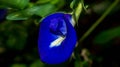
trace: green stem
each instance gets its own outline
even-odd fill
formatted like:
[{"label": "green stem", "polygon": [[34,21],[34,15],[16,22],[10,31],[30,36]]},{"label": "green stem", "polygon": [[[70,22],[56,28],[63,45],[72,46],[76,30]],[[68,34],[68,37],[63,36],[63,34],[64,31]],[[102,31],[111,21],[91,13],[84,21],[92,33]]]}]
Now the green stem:
[{"label": "green stem", "polygon": [[79,43],[83,42],[86,37],[87,39],[87,35],[88,37],[94,29],[101,23],[104,19],[112,10],[113,8],[114,10],[114,8],[119,2],[119,0],[115,0],[111,5],[103,14],[94,24],[90,27],[87,31],[81,38],[78,42]]}]

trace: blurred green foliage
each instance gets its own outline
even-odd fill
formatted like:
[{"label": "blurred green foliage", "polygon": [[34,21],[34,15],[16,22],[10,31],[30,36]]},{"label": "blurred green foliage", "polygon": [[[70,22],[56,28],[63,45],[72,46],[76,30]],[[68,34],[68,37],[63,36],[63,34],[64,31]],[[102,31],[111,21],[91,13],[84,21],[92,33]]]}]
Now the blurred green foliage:
[{"label": "blurred green foliage", "polygon": [[75,61],[75,67],[89,67],[89,63],[86,61],[81,61],[83,62],[79,61]]},{"label": "blurred green foliage", "polygon": [[28,5],[29,1],[30,0],[0,0],[0,4],[7,7],[13,7],[18,9],[22,9],[26,7]]},{"label": "blurred green foliage", "polygon": [[6,45],[8,47],[12,49],[12,48],[15,49],[19,50],[23,49],[26,41],[27,35],[26,28],[22,25],[7,21],[1,24],[0,25],[0,33],[1,31],[0,35],[2,35],[0,38],[0,39],[2,42],[1,41],[2,45],[1,43],[2,46]]},{"label": "blurred green foliage", "polygon": [[27,20],[29,16],[25,14],[25,11],[18,11],[20,12],[16,12],[8,14],[8,17],[7,15],[6,19],[11,20]]},{"label": "blurred green foliage", "polygon": [[[100,32],[95,38],[94,42],[97,44],[101,45],[104,44],[111,42],[112,40],[113,39],[120,36],[120,27],[116,27],[114,28]],[[104,46],[106,46],[105,44]]]},{"label": "blurred green foliage", "polygon": [[14,64],[9,67],[28,67],[24,64]]},{"label": "blurred green foliage", "polygon": [[[19,0],[14,0],[16,1],[12,0],[11,0],[10,5],[11,5],[13,6],[9,6],[9,4],[8,3],[10,2],[8,0],[7,2],[4,0],[5,1],[1,0],[0,2],[4,5],[0,5],[3,6],[5,5],[6,6],[5,8],[9,8],[7,7],[13,8],[16,6],[16,9],[10,9],[11,12],[8,14],[7,19],[10,20],[25,20],[29,18],[33,15],[38,15],[36,16],[44,17],[51,13],[52,13],[58,10],[63,6],[64,6],[64,0],[44,0],[46,1],[38,0],[38,1],[34,3],[30,3],[28,4],[29,1],[28,0],[24,0],[20,1],[20,3],[19,4],[16,2],[19,2]],[[26,2],[21,2],[24,1]],[[7,6],[6,4],[8,4]],[[25,7],[26,5],[26,9]],[[20,8],[22,9],[19,9]]]}]

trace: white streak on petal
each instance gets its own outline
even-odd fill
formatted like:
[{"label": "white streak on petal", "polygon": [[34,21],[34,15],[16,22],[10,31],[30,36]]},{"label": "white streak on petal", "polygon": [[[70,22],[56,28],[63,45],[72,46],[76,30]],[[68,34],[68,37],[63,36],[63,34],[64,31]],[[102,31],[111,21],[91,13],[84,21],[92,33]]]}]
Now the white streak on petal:
[{"label": "white streak on petal", "polygon": [[60,37],[56,39],[57,40],[52,41],[49,47],[50,47],[50,48],[59,46],[65,38],[66,37]]}]

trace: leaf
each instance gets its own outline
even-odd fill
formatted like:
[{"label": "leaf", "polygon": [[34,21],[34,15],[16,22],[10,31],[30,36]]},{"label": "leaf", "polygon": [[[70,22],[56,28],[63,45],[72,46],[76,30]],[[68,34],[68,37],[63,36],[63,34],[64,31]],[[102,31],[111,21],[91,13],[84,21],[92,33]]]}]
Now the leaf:
[{"label": "leaf", "polygon": [[104,44],[109,42],[116,37],[120,36],[120,27],[118,27],[104,31],[100,33],[95,37],[94,42],[97,44]]},{"label": "leaf", "polygon": [[11,20],[26,20],[33,15],[37,15],[41,17],[44,17],[49,14],[55,12],[57,8],[53,5],[51,4],[45,4],[43,5],[35,6],[28,8],[27,9],[16,12],[9,14],[6,18],[6,19]]},{"label": "leaf", "polygon": [[57,9],[59,9],[64,6],[65,2],[65,0],[51,0],[50,3],[50,4],[54,5]]},{"label": "leaf", "polygon": [[39,16],[44,17],[49,14],[55,12],[57,8],[53,5],[51,4],[45,4],[37,7],[33,7],[33,8],[37,8],[37,9],[34,13]]},{"label": "leaf", "polygon": [[[50,15],[49,14],[54,12],[64,5],[63,1],[64,2],[63,0],[59,1],[60,0],[53,0],[56,2],[50,1],[50,3],[43,4],[41,5],[33,6],[33,5],[30,7],[26,9],[19,11],[11,13],[7,16],[7,19],[10,20],[26,20],[33,15],[36,15],[41,17],[45,17],[46,15]],[[62,4],[60,4],[57,3],[61,3]],[[59,4],[58,5],[57,5],[55,4]]]},{"label": "leaf", "polygon": [[22,9],[26,7],[28,5],[29,1],[30,0],[0,0],[0,4],[3,5],[8,6],[14,8]]},{"label": "leaf", "polygon": [[6,19],[11,20],[27,20],[28,19],[30,15],[27,15],[25,11],[18,11],[20,12],[15,12],[7,15]]},{"label": "leaf", "polygon": [[52,0],[38,0],[37,3],[37,4],[41,4],[46,3]]},{"label": "leaf", "polygon": [[[35,14],[39,16],[44,17],[49,14],[54,12],[61,8],[64,4],[64,0],[50,0],[48,3],[37,6],[33,7],[30,11],[29,9],[30,12],[33,8],[33,11],[35,9],[39,9],[35,11]],[[43,0],[41,0],[41,1],[42,1]]]},{"label": "leaf", "polygon": [[64,0],[38,0],[37,3],[38,4],[45,4],[46,3],[54,5],[59,8],[64,5]]},{"label": "leaf", "polygon": [[6,19],[11,20],[26,20],[30,17],[36,13],[36,11],[39,11],[40,10],[39,6],[35,6],[28,8],[24,10],[19,11],[8,14],[8,17],[7,15]]}]

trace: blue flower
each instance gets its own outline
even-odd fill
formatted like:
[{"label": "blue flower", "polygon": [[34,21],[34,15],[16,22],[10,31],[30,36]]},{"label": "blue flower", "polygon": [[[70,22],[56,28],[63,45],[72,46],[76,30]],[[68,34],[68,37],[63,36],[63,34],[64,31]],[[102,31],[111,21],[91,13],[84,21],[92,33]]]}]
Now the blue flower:
[{"label": "blue flower", "polygon": [[75,47],[75,46],[77,39],[76,33],[74,29],[74,28],[71,23],[72,23],[72,15],[68,14],[60,13],[55,13],[53,14],[52,14],[44,18],[40,24],[39,34],[38,41],[38,45],[39,53],[41,61],[42,61],[48,64],[57,64],[62,63],[69,59]]},{"label": "blue flower", "polygon": [[7,12],[7,10],[5,9],[0,9],[0,20],[2,20],[5,16]]}]

